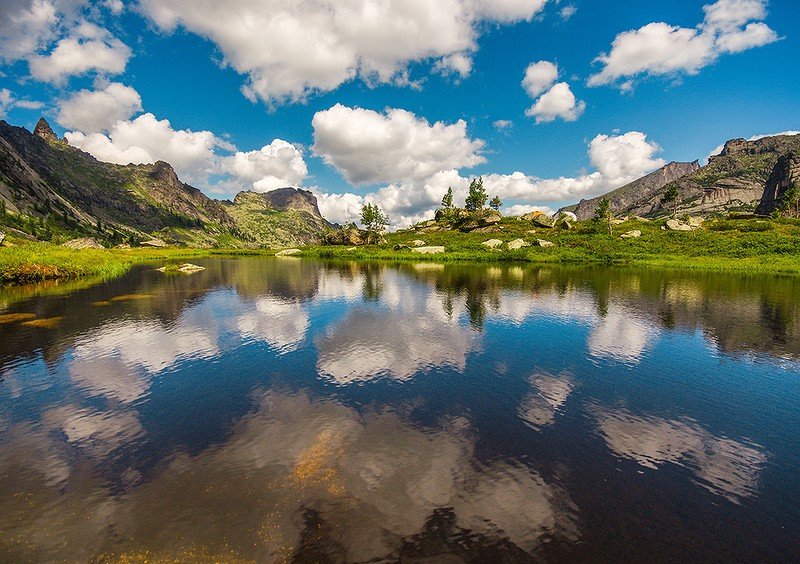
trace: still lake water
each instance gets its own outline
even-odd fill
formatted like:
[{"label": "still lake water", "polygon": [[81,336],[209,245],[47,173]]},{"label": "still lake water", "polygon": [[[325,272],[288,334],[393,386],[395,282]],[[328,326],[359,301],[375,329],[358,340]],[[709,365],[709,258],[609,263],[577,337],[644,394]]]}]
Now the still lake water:
[{"label": "still lake water", "polygon": [[625,270],[430,264],[350,264],[257,258],[203,261],[208,270],[189,276],[166,276],[145,265],[121,279],[56,295],[21,289],[0,289],[0,561],[137,559],[299,561],[633,561],[650,560],[797,561],[800,557],[800,282],[797,278]]}]

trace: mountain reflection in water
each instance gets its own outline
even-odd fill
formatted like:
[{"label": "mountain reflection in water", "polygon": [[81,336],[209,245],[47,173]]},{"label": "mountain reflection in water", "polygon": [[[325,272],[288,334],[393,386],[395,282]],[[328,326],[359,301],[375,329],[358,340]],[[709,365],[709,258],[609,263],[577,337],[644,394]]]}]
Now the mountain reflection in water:
[{"label": "mountain reflection in water", "polygon": [[[291,259],[206,260],[206,270],[191,276],[167,276],[142,266],[120,280],[86,287],[0,290],[0,367],[0,561],[135,559],[302,561],[412,560],[446,556],[454,561],[619,560],[695,558],[800,559],[800,414],[800,283],[792,278],[516,266],[320,263]],[[60,318],[59,324],[24,324],[32,319]]]}]

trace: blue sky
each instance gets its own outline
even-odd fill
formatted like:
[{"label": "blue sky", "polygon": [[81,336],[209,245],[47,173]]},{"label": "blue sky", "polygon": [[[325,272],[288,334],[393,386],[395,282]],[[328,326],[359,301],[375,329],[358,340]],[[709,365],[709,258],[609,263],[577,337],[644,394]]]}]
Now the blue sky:
[{"label": "blue sky", "polygon": [[[499,194],[511,213],[542,207],[553,208],[610,190],[671,160],[703,159],[724,140],[800,129],[800,74],[793,72],[800,49],[794,30],[800,18],[800,4],[792,0],[735,0],[668,2],[617,1],[611,10],[607,2],[584,0],[443,0],[434,6],[421,0],[349,0],[300,3],[283,15],[276,0],[143,0],[139,2],[68,0],[0,0],[0,18],[8,22],[0,33],[0,110],[9,122],[31,128],[42,114],[74,144],[102,159],[121,163],[160,160],[171,161],[181,176],[214,197],[229,197],[240,189],[266,190],[291,183],[317,191],[323,212],[337,222],[352,218],[363,201],[379,202],[397,226],[429,216],[448,185],[462,198],[470,176],[485,175],[488,191]],[[544,61],[528,84],[521,84],[530,64]]]}]

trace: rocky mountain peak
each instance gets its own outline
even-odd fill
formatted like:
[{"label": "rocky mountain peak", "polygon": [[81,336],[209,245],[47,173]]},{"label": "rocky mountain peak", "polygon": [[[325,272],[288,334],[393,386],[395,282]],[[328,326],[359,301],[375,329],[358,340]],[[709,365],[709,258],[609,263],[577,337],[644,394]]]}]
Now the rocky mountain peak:
[{"label": "rocky mountain peak", "polygon": [[790,152],[780,157],[774,167],[766,184],[763,196],[756,211],[757,214],[767,215],[779,209],[783,206],[786,194],[792,187],[800,185],[800,153]]},{"label": "rocky mountain peak", "polygon": [[316,197],[309,191],[292,187],[287,187],[268,192],[261,195],[269,206],[279,211],[287,211],[291,210],[304,211],[316,217],[321,217]]},{"label": "rocky mountain peak", "polygon": [[149,175],[155,179],[167,183],[168,185],[175,186],[182,184],[172,166],[168,163],[163,161],[158,161],[152,165],[152,171]]},{"label": "rocky mountain peak", "polygon": [[41,117],[38,121],[36,125],[34,130],[34,134],[39,137],[48,142],[58,141],[58,138],[45,118]]}]

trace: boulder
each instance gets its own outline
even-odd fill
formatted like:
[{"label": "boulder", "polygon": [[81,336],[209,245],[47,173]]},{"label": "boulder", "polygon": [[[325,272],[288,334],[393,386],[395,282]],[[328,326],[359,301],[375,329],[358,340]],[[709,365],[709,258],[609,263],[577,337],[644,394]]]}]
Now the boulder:
[{"label": "boulder", "polygon": [[163,248],[168,245],[162,240],[153,238],[155,239],[141,242],[140,245],[142,246],[158,248]]},{"label": "boulder", "polygon": [[561,229],[565,230],[569,230],[573,229],[573,226],[569,219],[565,218],[559,218],[556,223],[555,226]]},{"label": "boulder", "polygon": [[280,251],[281,252],[276,253],[275,257],[281,257],[297,255],[302,253],[303,252],[299,249],[293,248],[292,249],[288,249]]},{"label": "boulder", "polygon": [[554,219],[548,216],[540,211],[535,211],[528,214],[523,215],[522,218],[523,220],[531,222],[534,226],[545,228],[552,228],[555,223]]},{"label": "boulder", "polygon": [[102,249],[104,248],[95,238],[90,237],[86,238],[79,238],[68,241],[62,245],[67,248],[76,250],[87,249]]},{"label": "boulder", "polygon": [[496,211],[490,211],[484,216],[479,219],[478,222],[482,227],[498,224],[501,221],[502,217],[500,213]]},{"label": "boulder", "polygon": [[507,248],[510,250],[515,250],[530,246],[530,244],[522,239],[516,239],[507,243]]},{"label": "boulder", "polygon": [[422,246],[424,247],[419,247],[412,249],[412,252],[420,254],[437,254],[445,252],[445,246]]},{"label": "boulder", "polygon": [[688,225],[693,228],[697,228],[701,227],[704,222],[704,219],[700,217],[689,217],[687,223]]},{"label": "boulder", "polygon": [[673,231],[691,231],[694,229],[689,225],[684,223],[676,219],[669,219],[666,223],[666,229]]},{"label": "boulder", "polygon": [[498,239],[491,239],[486,241],[485,240],[482,244],[482,245],[488,248],[493,249],[499,248],[503,243],[504,242]]},{"label": "boulder", "polygon": [[416,239],[417,240],[412,240],[410,243],[411,246],[416,247],[421,247],[426,246],[426,242],[424,240]]},{"label": "boulder", "polygon": [[329,245],[355,245],[357,246],[367,244],[368,233],[364,230],[360,230],[353,225],[349,225],[326,233],[324,239],[325,243]]},{"label": "boulder", "polygon": [[127,243],[122,243],[117,245],[113,248],[124,250],[131,249],[131,245]]},{"label": "boulder", "polygon": [[535,242],[537,246],[544,248],[550,247],[554,247],[557,245],[556,244],[550,241],[539,239],[538,238]]},{"label": "boulder", "polygon": [[578,221],[578,218],[576,214],[572,212],[568,211],[563,211],[559,212],[558,217],[561,221],[565,219],[570,222],[574,223]]},{"label": "boulder", "polygon": [[619,236],[624,239],[636,238],[641,237],[642,234],[640,230],[632,230],[624,233]]}]

